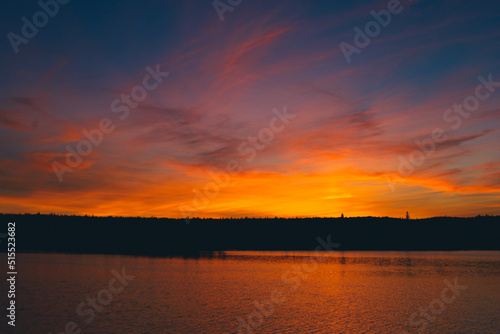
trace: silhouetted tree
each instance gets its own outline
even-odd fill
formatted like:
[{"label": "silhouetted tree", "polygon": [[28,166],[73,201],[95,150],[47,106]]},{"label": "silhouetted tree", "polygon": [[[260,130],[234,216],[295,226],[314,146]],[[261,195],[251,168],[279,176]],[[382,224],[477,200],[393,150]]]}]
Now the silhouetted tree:
[{"label": "silhouetted tree", "polygon": [[408,210],[406,213],[406,219],[409,220],[410,218]]},{"label": "silhouetted tree", "polygon": [[344,214],[342,212],[341,217],[342,218],[344,218]]}]

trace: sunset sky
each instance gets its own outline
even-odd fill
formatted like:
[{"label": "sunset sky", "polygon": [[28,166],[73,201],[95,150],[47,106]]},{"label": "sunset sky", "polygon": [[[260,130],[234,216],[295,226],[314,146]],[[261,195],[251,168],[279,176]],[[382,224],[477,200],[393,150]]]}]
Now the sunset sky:
[{"label": "sunset sky", "polygon": [[[500,210],[500,85],[477,88],[489,79],[500,83],[500,3],[496,1],[401,1],[399,14],[392,14],[390,23],[347,61],[340,46],[343,42],[354,46],[355,26],[362,29],[375,18],[369,12],[387,9],[389,1],[263,1],[247,0],[225,12],[221,21],[212,1],[69,1],[26,43],[19,44],[17,54],[8,37],[9,31],[21,36],[24,16],[30,21],[40,8],[36,0],[0,4],[2,35],[0,89],[0,212],[18,212],[170,217],[313,216],[403,216],[407,210],[412,217],[498,215]],[[113,130],[102,134],[102,142],[91,146],[91,152],[70,168],[66,159],[86,138],[82,131],[98,130],[104,119]],[[145,82],[151,89],[135,108],[127,106],[120,98]],[[442,129],[440,140],[431,151],[421,153],[417,142],[430,142],[434,129]],[[464,101],[480,101],[473,112],[446,112]],[[418,162],[410,173],[400,164],[411,160]],[[166,73],[157,81],[149,74],[158,69]],[[228,164],[239,167],[233,174],[227,174]],[[72,169],[58,174],[60,166]]]}]

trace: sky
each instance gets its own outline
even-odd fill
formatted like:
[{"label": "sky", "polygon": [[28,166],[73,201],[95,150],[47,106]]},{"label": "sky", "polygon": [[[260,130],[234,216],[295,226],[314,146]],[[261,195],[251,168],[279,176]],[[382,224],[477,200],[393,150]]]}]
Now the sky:
[{"label": "sky", "polygon": [[409,0],[339,2],[321,0],[287,1],[228,0],[214,1],[83,1],[25,0],[0,4],[2,40],[0,44],[0,212],[173,217],[295,217],[380,216],[403,217],[408,210],[411,217],[500,215],[500,76],[500,2]]}]

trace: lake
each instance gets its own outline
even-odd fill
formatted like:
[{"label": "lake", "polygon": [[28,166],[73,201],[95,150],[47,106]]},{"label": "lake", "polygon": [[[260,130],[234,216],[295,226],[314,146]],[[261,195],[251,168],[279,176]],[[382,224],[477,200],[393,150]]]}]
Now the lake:
[{"label": "lake", "polygon": [[[449,333],[500,334],[500,252],[345,252],[327,253],[301,252],[227,252],[201,258],[158,258],[100,255],[44,254],[17,254],[16,304],[17,308],[15,331],[9,326],[4,333],[100,333],[221,333]],[[6,311],[3,312],[1,328],[6,328]]]}]

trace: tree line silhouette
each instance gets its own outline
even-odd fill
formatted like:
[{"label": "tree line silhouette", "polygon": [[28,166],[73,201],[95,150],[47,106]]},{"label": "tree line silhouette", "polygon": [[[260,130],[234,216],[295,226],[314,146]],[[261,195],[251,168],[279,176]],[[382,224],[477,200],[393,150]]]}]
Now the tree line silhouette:
[{"label": "tree line silhouette", "polygon": [[[410,219],[408,212],[405,218],[375,217],[302,218],[191,218],[188,225],[185,219],[126,217],[108,217],[44,214],[0,214],[3,222],[16,222],[16,252],[54,252],[143,255],[154,256],[186,256],[230,250],[314,250],[317,244],[316,238],[331,235],[331,241],[342,244],[338,250],[382,250],[409,251],[500,250],[500,216],[479,216],[468,218],[446,217],[437,217],[422,219]],[[1,242],[0,250],[6,252],[7,242]]]}]

